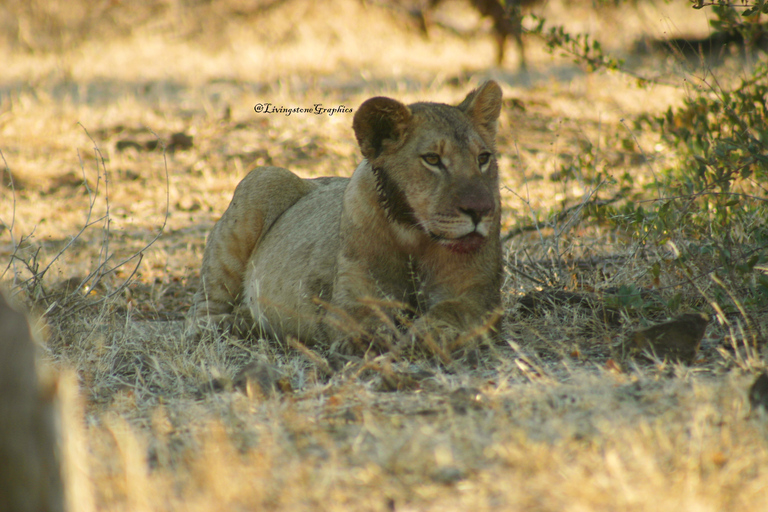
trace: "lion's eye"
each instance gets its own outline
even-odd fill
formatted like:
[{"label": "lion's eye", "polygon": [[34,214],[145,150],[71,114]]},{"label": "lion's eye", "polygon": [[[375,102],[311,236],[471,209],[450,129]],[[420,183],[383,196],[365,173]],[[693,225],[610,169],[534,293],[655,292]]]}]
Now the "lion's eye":
[{"label": "lion's eye", "polygon": [[436,154],[432,153],[421,156],[423,159],[428,165],[433,166],[438,166],[441,162],[440,156]]},{"label": "lion's eye", "polygon": [[481,167],[487,164],[491,158],[491,154],[489,153],[483,153],[478,156],[478,162]]}]

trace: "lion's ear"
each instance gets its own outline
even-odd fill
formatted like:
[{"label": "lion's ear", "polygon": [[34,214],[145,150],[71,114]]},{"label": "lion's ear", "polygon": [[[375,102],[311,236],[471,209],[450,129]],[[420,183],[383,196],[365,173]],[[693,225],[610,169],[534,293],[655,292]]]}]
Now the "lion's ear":
[{"label": "lion's ear", "polygon": [[403,136],[411,117],[411,113],[408,107],[398,101],[384,97],[375,97],[365,101],[354,115],[353,128],[359,145],[364,157],[371,160],[379,155],[386,141],[399,141]]},{"label": "lion's ear", "polygon": [[496,82],[491,80],[484,83],[477,89],[469,93],[465,99],[457,107],[467,114],[475,126],[483,127],[486,130],[495,138],[497,130],[497,121],[500,114],[502,102],[502,92],[500,87]]}]

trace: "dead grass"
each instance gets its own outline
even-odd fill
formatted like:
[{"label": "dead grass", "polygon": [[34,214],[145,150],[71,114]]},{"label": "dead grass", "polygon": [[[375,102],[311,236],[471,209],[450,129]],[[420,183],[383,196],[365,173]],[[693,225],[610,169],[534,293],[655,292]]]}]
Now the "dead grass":
[{"label": "dead grass", "polygon": [[[225,336],[195,345],[182,337],[182,320],[196,285],[205,235],[227,205],[236,184],[253,165],[276,164],[306,176],[350,174],[359,157],[348,115],[255,115],[253,104],[347,106],[354,108],[371,95],[386,94],[402,100],[459,101],[471,87],[491,76],[503,83],[506,101],[499,135],[506,231],[595,196],[611,198],[616,187],[584,175],[558,175],[587,154],[606,174],[632,174],[637,190],[654,181],[654,172],[677,156],[650,132],[637,130],[631,120],[681,101],[686,89],[654,85],[641,89],[625,76],[588,75],[530,42],[530,75],[486,67],[493,61],[493,43],[482,20],[462,18],[477,31],[470,40],[439,29],[424,41],[397,12],[357,1],[304,3],[294,0],[235,17],[234,2],[211,2],[193,8],[182,2],[125,31],[86,30],[94,17],[82,17],[77,47],[57,43],[56,52],[0,49],[5,68],[0,87],[0,150],[7,166],[0,185],[4,282],[27,297],[47,335],[45,359],[71,376],[63,381],[72,510],[613,510],[764,510],[768,505],[768,432],[764,417],[749,414],[746,389],[765,359],[749,345],[751,331],[742,317],[710,325],[698,361],[690,367],[637,362],[622,370],[611,362],[613,345],[631,329],[659,319],[625,312],[618,321],[606,323],[600,309],[562,304],[530,314],[520,307],[521,294],[556,282],[580,291],[627,284],[654,287],[639,241],[571,215],[554,228],[523,233],[507,242],[504,342],[447,364],[425,359],[352,365],[328,379],[320,366],[294,349]],[[703,30],[696,10],[665,17],[663,4],[599,12],[552,2],[541,9],[555,19],[597,33],[621,50],[643,34],[657,35],[675,25],[683,32]],[[267,395],[234,389],[236,373],[251,360],[267,361],[281,371],[292,390]],[[700,288],[680,286],[689,309],[711,311],[705,281]],[[465,7],[454,1],[440,11],[446,22],[468,14]],[[679,73],[680,66],[649,59],[640,69]],[[162,151],[180,131],[192,137],[192,147]],[[656,287],[675,285],[684,277],[668,268]],[[765,329],[765,312],[755,312],[754,320]]]}]

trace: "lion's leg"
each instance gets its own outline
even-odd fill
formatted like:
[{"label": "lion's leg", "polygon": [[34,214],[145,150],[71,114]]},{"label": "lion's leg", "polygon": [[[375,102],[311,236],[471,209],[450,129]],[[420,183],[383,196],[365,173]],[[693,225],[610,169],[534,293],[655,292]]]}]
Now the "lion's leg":
[{"label": "lion's leg", "polygon": [[193,303],[187,315],[188,329],[195,333],[203,322],[218,323],[228,317],[241,300],[247,263],[263,236],[277,219],[281,215],[317,185],[302,179],[286,169],[274,167],[262,167],[251,171],[237,186],[231,203],[208,237],[203,257],[200,286],[193,299]]}]

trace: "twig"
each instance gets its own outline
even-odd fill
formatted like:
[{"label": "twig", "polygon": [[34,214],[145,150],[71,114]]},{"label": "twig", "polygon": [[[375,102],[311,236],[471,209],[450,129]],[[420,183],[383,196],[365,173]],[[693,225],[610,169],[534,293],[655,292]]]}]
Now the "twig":
[{"label": "twig", "polygon": [[[4,277],[8,270],[15,261],[13,257],[21,244],[21,239],[19,244],[15,243],[13,230],[15,225],[16,215],[16,195],[15,186],[10,168],[1,149],[0,150],[0,157],[3,161],[4,167],[8,174],[13,203],[12,208],[12,216],[10,225],[1,219],[0,220],[9,232],[11,239],[12,246],[14,247],[14,251],[9,261],[0,278]],[[14,270],[14,283],[15,285],[16,273]]]},{"label": "twig", "polygon": [[[128,286],[143,260],[144,252],[152,246],[162,235],[167,224],[170,208],[170,196],[169,191],[170,185],[167,161],[167,148],[165,144],[155,132],[151,131],[163,148],[163,155],[166,186],[166,207],[163,222],[155,236],[138,251],[122,260],[107,270],[103,269],[112,256],[103,251],[104,260],[89,275],[84,281],[84,283],[97,276],[91,286],[95,286],[104,276],[112,273],[134,259],[138,258],[136,265],[131,273],[117,288],[100,299],[87,305],[94,305],[105,301],[119,294]],[[105,162],[102,153],[86,128],[80,124],[86,134],[94,145],[94,149],[100,157],[102,167],[105,173],[105,184],[107,180]],[[108,204],[106,218],[107,229],[104,251],[108,251],[109,233],[109,207]],[[83,309],[86,305],[80,305],[70,309],[62,314],[72,314]]]},{"label": "twig", "polygon": [[[110,251],[111,232],[110,227],[111,222],[108,185],[109,177],[104,156],[98,146],[85,127],[79,124],[94,145],[94,152],[98,155],[96,187],[92,189],[87,180],[85,166],[82,156],[78,153],[83,179],[83,185],[89,197],[87,214],[84,222],[76,234],[70,238],[63,248],[59,250],[42,270],[39,269],[38,262],[39,248],[30,259],[17,256],[18,248],[26,238],[22,237],[10,259],[22,261],[32,276],[20,284],[28,287],[39,286],[44,298],[48,298],[42,283],[44,277],[53,264],[90,228],[96,224],[103,224],[102,244],[96,266],[79,284],[75,291],[79,290],[88,281],[93,289],[103,278],[135,259],[136,264],[126,279],[112,291],[91,302],[74,304],[59,313],[62,317],[74,314],[88,307],[105,302],[123,291],[130,283],[138,271],[144,256],[144,252],[156,242],[163,233],[167,225],[170,209],[170,183],[167,159],[167,147],[153,131],[163,149],[163,154],[166,190],[166,201],[164,219],[156,235],[139,250],[111,266],[107,266],[114,256]],[[95,219],[93,217],[95,205],[99,197],[103,170],[104,173],[106,212]],[[10,268],[11,262],[3,274]]]},{"label": "twig", "polygon": [[[560,211],[549,224],[555,224],[563,220],[572,214],[588,206],[594,206],[599,207],[612,204],[623,198],[623,193],[619,192],[613,197],[609,199],[600,199],[596,198],[570,207]],[[520,226],[509,231],[501,239],[502,243],[506,242],[519,235],[531,231],[536,231],[540,229],[539,223],[535,223],[530,225]]]},{"label": "twig", "polygon": [[545,286],[548,284],[540,280],[521,270],[515,266],[507,262],[507,268],[512,272],[516,273],[529,280],[541,286]]},{"label": "twig", "polygon": [[[748,194],[733,192],[717,192],[705,190],[691,194],[673,196],[661,197],[654,199],[639,200],[638,203],[660,202],[664,202],[679,199],[685,199],[696,198],[706,196],[728,196],[749,199],[761,202],[768,202],[768,198],[756,196]],[[710,185],[711,187],[715,185]]]},{"label": "twig", "polygon": [[[544,28],[547,19],[531,14],[527,16],[538,24],[534,29],[523,31],[527,34],[534,35],[540,37],[549,48],[550,53],[553,53],[556,48],[568,55],[577,62],[585,63],[595,70],[602,68],[614,70],[636,79],[642,83],[646,83],[674,87],[680,87],[679,83],[659,78],[652,78],[633,71],[624,66],[622,61],[618,61],[610,58],[606,58],[602,55],[592,57],[584,54],[577,50],[573,49],[577,46],[582,47],[583,43],[576,45],[577,40],[571,41],[573,47],[568,47],[565,43],[557,40],[556,34],[551,31],[558,29],[549,27],[550,33],[545,33]],[[577,38],[583,36],[583,34],[578,34]]]},{"label": "twig", "polygon": [[[45,268],[41,271],[31,270],[28,264],[27,267],[32,273],[32,277],[24,282],[35,281],[42,287],[42,282],[44,276],[51,267],[88,228],[94,224],[100,222],[104,217],[91,221],[94,206],[98,196],[100,180],[100,175],[97,176],[96,190],[92,191],[88,185],[83,161],[78,150],[78,155],[83,175],[83,179],[84,185],[89,196],[89,206],[85,221],[81,228],[68,242],[51,260]],[[36,262],[37,252],[34,258]],[[44,294],[46,289],[42,288]],[[91,278],[90,277],[83,282]]]},{"label": "twig", "polygon": [[[686,276],[686,279],[670,285],[661,286],[654,289],[661,290],[678,288],[684,284],[689,284],[702,278],[707,277],[726,266],[725,262],[715,266],[696,275],[690,277]],[[735,259],[732,263],[736,264],[747,260],[751,256],[757,253],[760,253],[768,248],[768,242],[745,253],[739,258]]]},{"label": "twig", "polygon": [[753,7],[753,5],[746,3],[738,4],[726,2],[717,1],[711,2],[705,2],[702,0],[697,0],[691,7],[694,9],[701,9],[704,7],[715,6],[719,7],[740,8],[745,8],[745,9]]}]

